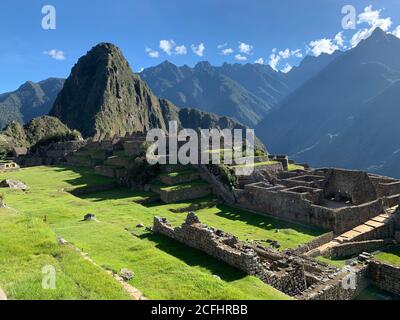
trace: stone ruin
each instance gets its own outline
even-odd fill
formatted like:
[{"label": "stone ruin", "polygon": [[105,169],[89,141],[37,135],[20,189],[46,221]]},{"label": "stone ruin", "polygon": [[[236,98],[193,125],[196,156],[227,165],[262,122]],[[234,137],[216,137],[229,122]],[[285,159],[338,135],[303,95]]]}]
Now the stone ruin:
[{"label": "stone ruin", "polygon": [[0,172],[6,172],[15,171],[19,169],[20,168],[18,164],[13,161],[8,161],[9,160],[5,161],[0,161]]},{"label": "stone ruin", "polygon": [[241,208],[277,217],[286,220],[318,227],[325,230],[332,231],[338,234],[348,231],[383,213],[388,209],[400,205],[400,180],[369,174],[359,171],[339,169],[319,169],[315,170],[302,170],[295,172],[282,171],[278,173],[271,179],[245,185],[240,189],[234,189],[235,205]]},{"label": "stone ruin", "polygon": [[[337,295],[342,295],[339,282],[349,273],[305,257],[301,257],[290,252],[278,252],[258,244],[249,244],[241,241],[233,235],[208,227],[202,223],[194,213],[189,213],[185,222],[179,227],[173,228],[165,218],[154,217],[153,232],[161,234],[196,249],[200,250],[213,257],[224,262],[233,267],[258,278],[265,283],[290,296],[302,299],[314,299],[330,294],[333,300]],[[350,297],[356,295],[355,290],[345,293]],[[362,265],[356,270],[365,270]]]}]

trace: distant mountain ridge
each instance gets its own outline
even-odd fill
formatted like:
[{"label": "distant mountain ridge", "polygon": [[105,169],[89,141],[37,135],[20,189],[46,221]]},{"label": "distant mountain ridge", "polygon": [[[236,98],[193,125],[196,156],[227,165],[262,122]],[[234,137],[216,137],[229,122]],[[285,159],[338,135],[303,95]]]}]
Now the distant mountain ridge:
[{"label": "distant mountain ridge", "polygon": [[205,61],[199,63],[193,68],[186,66],[179,67],[166,61],[157,66],[146,69],[140,73],[141,78],[147,83],[157,96],[167,99],[179,106],[186,107],[193,107],[222,116],[228,116],[248,126],[254,126],[264,118],[290,90],[285,81],[285,75],[274,71],[269,66],[258,64],[225,64],[220,67],[216,67]]},{"label": "distant mountain ridge", "polygon": [[59,119],[70,128],[78,130],[85,137],[93,137],[100,140],[137,132],[145,132],[150,129],[155,128],[168,129],[169,121],[177,121],[179,125],[186,128],[201,129],[213,128],[246,129],[243,125],[227,117],[220,117],[214,114],[194,109],[180,109],[168,100],[157,98],[143,80],[138,75],[134,74],[119,48],[109,43],[101,43],[90,50],[85,56],[81,57],[71,72],[56,100],[50,114]]},{"label": "distant mountain ridge", "polygon": [[287,153],[301,162],[308,162],[314,166],[336,166],[363,169],[374,172],[400,176],[399,164],[394,171],[392,159],[397,156],[400,145],[399,137],[400,128],[394,119],[398,119],[400,107],[400,93],[399,89],[400,71],[400,39],[377,28],[370,38],[363,41],[355,48],[340,55],[312,78],[283,100],[277,109],[257,127],[257,133],[272,152]]},{"label": "distant mountain ridge", "polygon": [[13,121],[17,121],[23,124],[32,120],[33,118],[48,114],[56,98],[64,83],[64,79],[50,78],[36,83],[28,81],[22,85],[16,90],[12,92],[0,94],[0,130]]}]

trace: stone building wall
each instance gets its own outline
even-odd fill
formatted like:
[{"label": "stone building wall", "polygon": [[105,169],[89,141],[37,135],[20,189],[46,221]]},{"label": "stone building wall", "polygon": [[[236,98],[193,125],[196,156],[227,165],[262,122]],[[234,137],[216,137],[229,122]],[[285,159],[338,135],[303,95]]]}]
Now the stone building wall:
[{"label": "stone building wall", "polygon": [[261,213],[265,213],[285,220],[303,223],[321,228],[325,230],[333,230],[335,223],[335,211],[322,207],[314,205],[303,196],[300,194],[286,192],[284,193],[279,190],[275,191],[277,187],[273,187],[269,190],[263,187],[256,185],[245,186],[245,190],[235,190],[234,192],[238,206],[244,209],[255,211]]},{"label": "stone building wall", "polygon": [[353,205],[358,205],[376,200],[377,198],[377,193],[375,188],[373,184],[366,173],[361,171],[357,171],[340,169],[329,169],[327,175],[326,194],[329,198],[330,196],[341,197],[351,199]]},{"label": "stone building wall", "polygon": [[359,264],[353,267],[345,267],[341,272],[331,279],[311,288],[307,289],[302,295],[297,297],[298,299],[305,300],[352,300],[360,294],[368,285],[368,265],[364,264]]},{"label": "stone building wall", "polygon": [[370,261],[368,273],[370,281],[376,286],[381,289],[386,291],[400,296],[400,267],[398,266],[391,265],[387,263],[376,260]]}]

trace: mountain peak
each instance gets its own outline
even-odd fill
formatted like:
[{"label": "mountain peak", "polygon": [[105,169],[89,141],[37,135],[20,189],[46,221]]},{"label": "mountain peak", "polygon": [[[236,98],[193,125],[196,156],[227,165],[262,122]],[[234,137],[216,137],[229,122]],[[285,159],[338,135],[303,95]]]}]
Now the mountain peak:
[{"label": "mountain peak", "polygon": [[85,56],[81,57],[73,68],[69,77],[66,81],[53,106],[50,115],[55,116],[71,128],[79,130],[85,137],[92,136],[98,139],[102,139],[116,135],[122,136],[128,133],[147,130],[153,127],[165,128],[161,109],[157,99],[152,93],[146,84],[136,75],[132,71],[127,61],[118,47],[109,43],[100,43],[89,51]]},{"label": "mountain peak", "polygon": [[377,27],[377,29],[376,27],[371,35],[371,38],[384,37],[386,37],[387,33],[384,31],[379,27]]},{"label": "mountain peak", "polygon": [[195,69],[198,70],[205,70],[207,71],[212,70],[213,67],[212,66],[210,63],[211,62],[205,61],[201,61],[195,65]]}]

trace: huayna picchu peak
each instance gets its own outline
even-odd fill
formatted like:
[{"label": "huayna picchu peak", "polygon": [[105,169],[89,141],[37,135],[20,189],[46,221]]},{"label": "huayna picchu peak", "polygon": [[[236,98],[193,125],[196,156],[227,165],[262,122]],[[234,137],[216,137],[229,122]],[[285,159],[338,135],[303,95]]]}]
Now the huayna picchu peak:
[{"label": "huayna picchu peak", "polygon": [[133,132],[143,132],[154,127],[166,128],[158,100],[152,93],[148,87],[138,76],[134,74],[119,48],[109,43],[101,43],[90,50],[84,57],[80,58],[78,62],[73,68],[62,90],[59,94],[50,113],[72,128],[76,129],[86,136],[94,136],[100,139]]}]

